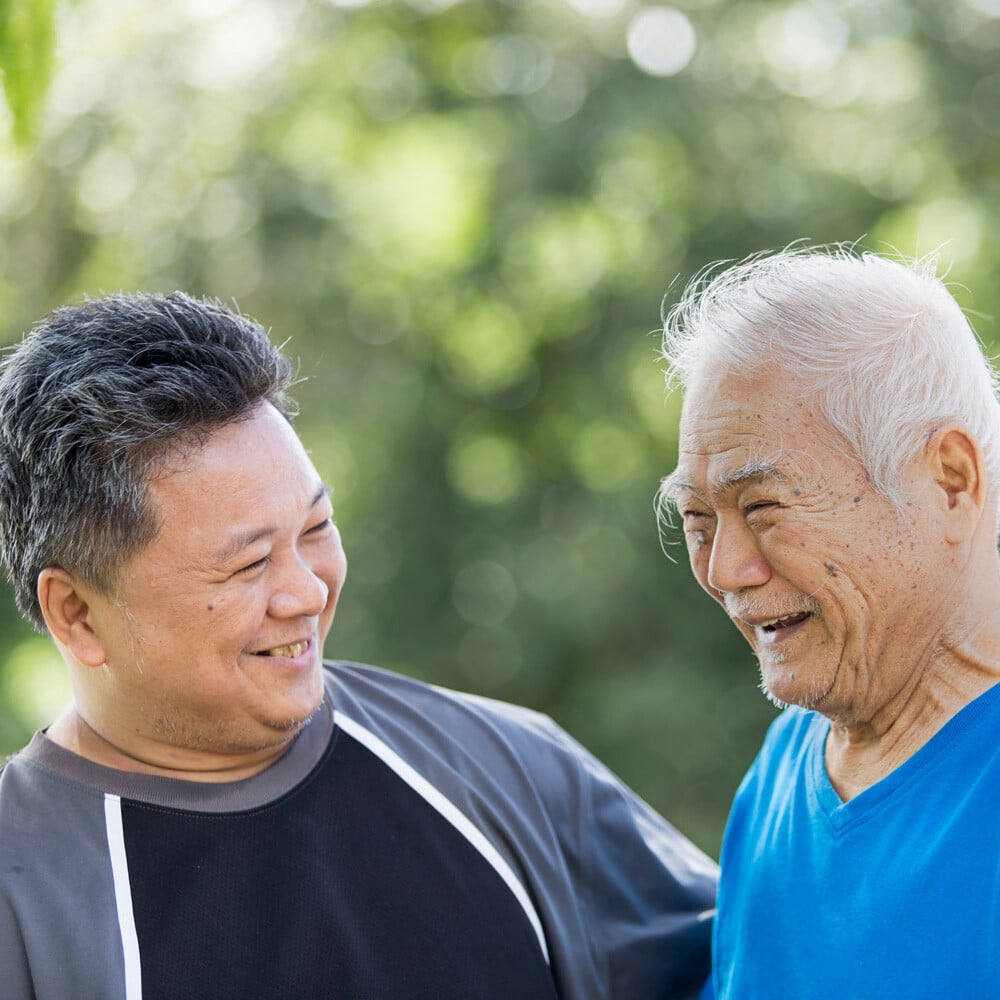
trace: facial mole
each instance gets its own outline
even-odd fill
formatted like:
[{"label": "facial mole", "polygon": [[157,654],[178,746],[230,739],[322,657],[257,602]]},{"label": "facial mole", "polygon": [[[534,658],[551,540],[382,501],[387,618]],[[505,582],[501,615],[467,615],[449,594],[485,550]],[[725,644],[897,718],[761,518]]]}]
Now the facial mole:
[{"label": "facial mole", "polygon": [[833,562],[827,561],[824,564],[826,570],[830,576],[836,577],[838,574],[838,567]]},{"label": "facial mole", "polygon": [[853,501],[854,503],[858,503],[861,501],[861,497],[862,496],[858,495],[853,497]]},{"label": "facial mole", "polygon": [[214,604],[209,603],[207,606],[207,610],[210,611],[214,610]]},{"label": "facial mole", "polygon": [[802,492],[801,488],[797,487],[793,489],[793,494],[796,496],[801,496]]}]

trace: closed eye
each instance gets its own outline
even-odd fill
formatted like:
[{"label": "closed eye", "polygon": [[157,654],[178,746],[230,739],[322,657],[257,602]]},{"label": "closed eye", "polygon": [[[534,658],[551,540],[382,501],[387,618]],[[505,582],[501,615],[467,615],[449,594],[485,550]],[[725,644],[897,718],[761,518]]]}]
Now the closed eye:
[{"label": "closed eye", "polygon": [[743,509],[745,514],[750,514],[761,511],[775,508],[779,506],[775,501],[759,501],[746,505]]},{"label": "closed eye", "polygon": [[332,526],[332,518],[327,518],[306,530],[304,534],[309,535],[320,534]]},{"label": "closed eye", "polygon": [[267,555],[235,571],[238,574],[249,574],[257,570],[264,568],[270,561],[270,556]]},{"label": "closed eye", "polygon": [[697,510],[684,510],[680,512],[682,518],[686,523],[696,520],[709,518],[711,515],[703,511]]}]

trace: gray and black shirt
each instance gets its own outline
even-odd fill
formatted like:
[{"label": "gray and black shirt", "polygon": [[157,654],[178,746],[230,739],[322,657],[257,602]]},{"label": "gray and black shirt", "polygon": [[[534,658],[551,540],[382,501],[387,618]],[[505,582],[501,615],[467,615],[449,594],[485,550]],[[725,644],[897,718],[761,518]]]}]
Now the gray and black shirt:
[{"label": "gray and black shirt", "polygon": [[110,770],[59,747],[40,733],[0,771],[0,995],[6,1000],[654,1000],[694,996],[708,972],[710,929],[717,873],[712,863],[550,720],[526,709],[440,689],[368,666],[328,663],[324,704],[281,759],[253,778],[221,785]]}]

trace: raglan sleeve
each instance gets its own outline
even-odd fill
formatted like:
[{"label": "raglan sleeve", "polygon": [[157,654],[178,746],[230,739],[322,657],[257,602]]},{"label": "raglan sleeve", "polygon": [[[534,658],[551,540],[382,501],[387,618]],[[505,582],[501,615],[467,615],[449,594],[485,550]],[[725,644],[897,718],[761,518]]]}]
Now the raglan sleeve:
[{"label": "raglan sleeve", "polygon": [[578,799],[565,815],[575,818],[560,835],[568,853],[575,855],[581,902],[586,909],[591,949],[606,985],[606,996],[615,1000],[695,1000],[710,974],[711,931],[718,878],[717,865],[558,726],[551,722],[550,736],[572,762],[575,781],[549,792]]}]

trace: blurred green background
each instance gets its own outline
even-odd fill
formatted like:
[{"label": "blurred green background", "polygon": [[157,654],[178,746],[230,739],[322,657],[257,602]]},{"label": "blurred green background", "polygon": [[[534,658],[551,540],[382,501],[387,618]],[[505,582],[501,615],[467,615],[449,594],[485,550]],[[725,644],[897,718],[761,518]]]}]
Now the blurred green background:
[{"label": "blurred green background", "polygon": [[[717,854],[728,803],[771,718],[750,654],[724,616],[694,587],[678,537],[661,553],[653,510],[657,481],[675,462],[678,399],[665,399],[656,332],[663,295],[707,263],[806,238],[923,254],[942,246],[941,263],[984,340],[995,345],[1000,204],[1000,0],[847,0],[836,2],[561,0],[0,0],[0,62],[7,102],[0,110],[0,339],[11,343],[49,308],[104,291],[182,289],[238,303],[301,360],[301,433],[330,482],[352,569],[326,654],[377,663],[432,681],[527,704],[550,713],[711,854]],[[55,650],[20,623],[6,594],[0,605],[0,752],[14,751],[67,697]]]}]

